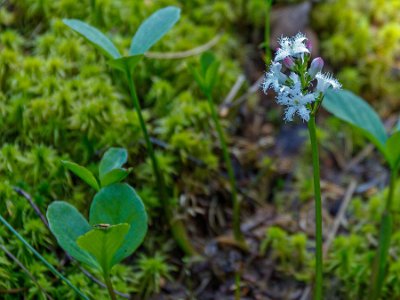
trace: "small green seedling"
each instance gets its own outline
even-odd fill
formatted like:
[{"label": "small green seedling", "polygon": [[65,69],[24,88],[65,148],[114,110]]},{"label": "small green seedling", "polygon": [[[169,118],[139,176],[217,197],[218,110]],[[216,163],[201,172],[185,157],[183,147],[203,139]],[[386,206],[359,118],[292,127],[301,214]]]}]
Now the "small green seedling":
[{"label": "small green seedling", "polygon": [[[64,19],[63,22],[86,39],[102,52],[108,58],[108,62],[110,66],[122,72],[128,83],[133,105],[137,113],[149,156],[150,156],[160,198],[167,219],[171,227],[171,230],[181,248],[189,255],[196,254],[192,246],[187,235],[186,229],[182,222],[178,220],[174,220],[174,210],[168,200],[163,174],[160,169],[159,165],[142,113],[141,108],[132,74],[136,67],[146,52],[170,30],[180,18],[180,9],[176,7],[170,6],[161,9],[155,12],[142,23],[135,34],[132,39],[130,48],[127,56],[122,56],[114,44],[101,32],[97,29],[81,21],[72,19]],[[114,171],[111,177],[114,179],[124,175],[119,171]],[[95,185],[92,179],[86,177],[90,185]],[[109,178],[103,180],[107,183]]]},{"label": "small green seedling", "polygon": [[372,275],[372,281],[370,295],[370,299],[374,300],[379,299],[385,278],[391,238],[392,233],[393,213],[393,197],[400,164],[400,129],[398,124],[394,129],[391,135],[387,134],[384,126],[378,115],[366,101],[350,92],[345,90],[329,91],[323,104],[326,110],[327,110],[340,119],[349,123],[360,130],[377,148],[381,152],[387,163],[390,169],[391,176],[390,177],[389,192],[386,201],[380,229],[378,250]]},{"label": "small green seedling", "polygon": [[[127,160],[126,150],[121,148],[111,148],[105,154],[99,165],[101,188],[93,174],[85,168],[70,162],[64,162],[64,165],[98,191],[91,204],[88,222],[84,217],[75,207],[64,201],[55,201],[48,207],[47,214],[50,228],[62,248],[75,259],[100,271],[103,276],[112,299],[116,299],[110,279],[110,272],[113,266],[132,254],[142,242],[147,232],[147,215],[143,203],[132,187],[120,182],[129,172],[121,167]],[[124,175],[115,176],[116,173]]]},{"label": "small green seedling", "polygon": [[233,208],[233,231],[235,240],[245,247],[245,241],[242,233],[240,229],[240,204],[237,193],[237,184],[231,159],[229,153],[224,132],[219,120],[219,119],[212,96],[213,89],[217,81],[218,75],[219,62],[216,60],[214,55],[206,52],[201,56],[199,69],[192,67],[192,73],[197,83],[204,94],[207,98],[211,112],[211,116],[217,131],[223,153],[225,163],[228,173],[231,189]]},{"label": "small green seedling", "polygon": [[93,173],[86,168],[77,164],[73,162],[66,161],[62,161],[63,165],[72,172],[97,191],[99,191],[101,187],[104,187],[116,183],[120,182],[124,179],[129,175],[130,169],[126,169],[121,167],[127,162],[127,153],[126,149],[122,148],[111,148],[107,151],[106,151],[100,163],[99,168],[99,175],[100,183],[95,177]]}]

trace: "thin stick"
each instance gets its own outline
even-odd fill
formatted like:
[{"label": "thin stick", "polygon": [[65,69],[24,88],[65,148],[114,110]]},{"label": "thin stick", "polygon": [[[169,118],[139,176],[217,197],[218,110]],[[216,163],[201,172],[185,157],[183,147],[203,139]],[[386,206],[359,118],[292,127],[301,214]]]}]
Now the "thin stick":
[{"label": "thin stick", "polygon": [[146,57],[156,59],[180,59],[198,55],[210,49],[216,45],[219,41],[222,35],[220,34],[219,34],[205,44],[187,51],[169,53],[157,52],[146,52],[145,55]]},{"label": "thin stick", "polygon": [[9,251],[8,250],[5,246],[0,244],[0,248],[5,252],[5,254],[17,264],[30,278],[37,286],[43,293],[48,299],[53,299],[44,289],[38,282],[31,272],[25,267],[22,262]]},{"label": "thin stick", "polygon": [[316,250],[315,280],[314,299],[318,300],[322,300],[322,296],[323,272],[323,255],[322,222],[322,202],[321,197],[320,178],[319,155],[317,138],[316,133],[316,127],[315,116],[314,114],[310,116],[308,124],[312,153],[314,186],[315,208],[315,222]]},{"label": "thin stick", "polygon": [[345,216],[346,211],[349,204],[351,200],[355,190],[357,186],[357,182],[354,180],[352,180],[349,185],[346,192],[343,200],[340,207],[339,212],[338,212],[331,230],[324,244],[324,255],[326,255],[334,239]]},{"label": "thin stick", "polygon": [[29,203],[39,217],[48,229],[49,227],[49,225],[46,218],[45,217],[41,212],[39,208],[34,202],[32,199],[32,198],[27,192],[22,189],[18,187],[13,187],[14,191],[25,198]]}]

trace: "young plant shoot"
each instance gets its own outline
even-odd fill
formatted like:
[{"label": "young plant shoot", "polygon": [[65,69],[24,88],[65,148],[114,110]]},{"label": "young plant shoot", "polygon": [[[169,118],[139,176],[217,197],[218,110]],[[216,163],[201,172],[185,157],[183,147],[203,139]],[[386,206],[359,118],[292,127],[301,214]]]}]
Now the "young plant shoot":
[{"label": "young plant shoot", "polygon": [[[315,58],[309,66],[311,47],[311,43],[302,33],[298,33],[297,35],[291,38],[287,37],[282,37],[279,41],[280,46],[277,51],[274,60],[265,76],[262,88],[265,93],[271,88],[275,91],[277,103],[285,106],[284,121],[293,121],[294,116],[297,115],[304,121],[308,123],[308,127],[312,151],[315,209],[316,258],[315,271],[315,281],[314,298],[318,300],[322,299],[323,260],[322,253],[323,240],[322,231],[322,209],[320,183],[319,156],[316,129],[316,115],[328,89],[341,89],[340,83],[329,74],[321,73],[324,64],[321,58]],[[289,76],[283,73],[284,69],[288,70]]]},{"label": "young plant shoot", "polygon": [[369,299],[374,300],[380,299],[387,271],[387,265],[393,225],[393,218],[394,208],[393,206],[395,187],[400,166],[400,132],[399,123],[393,130],[391,135],[387,134],[385,128],[378,115],[365,100],[346,90],[340,91],[330,91],[327,96],[323,107],[340,119],[349,123],[360,130],[377,148],[383,156],[390,170],[389,189],[385,203],[380,228],[378,241],[379,243],[374,263],[369,294]]},{"label": "young plant shoot", "polygon": [[104,155],[99,167],[100,183],[88,169],[71,162],[63,162],[66,167],[83,180],[98,191],[91,203],[88,222],[84,217],[75,207],[64,201],[55,201],[48,207],[47,214],[50,229],[55,236],[60,246],[70,255],[77,260],[99,271],[103,275],[111,300],[117,299],[111,282],[110,273],[115,265],[133,253],[143,241],[147,231],[147,215],[142,201],[131,186],[120,182],[128,175],[129,171],[121,167],[127,161],[127,150],[120,148],[111,148]]},{"label": "young plant shoot", "polygon": [[142,112],[140,102],[137,94],[134,80],[132,74],[140,60],[143,58],[145,53],[171,29],[180,18],[180,9],[175,7],[170,6],[159,10],[154,13],[142,23],[133,37],[129,51],[127,56],[122,56],[113,43],[102,33],[97,29],[79,20],[64,19],[65,24],[85,38],[104,53],[109,60],[109,65],[121,71],[128,83],[133,106],[138,116],[143,135],[146,143],[147,150],[151,160],[153,171],[155,177],[161,203],[163,207],[165,216],[171,228],[171,230],[178,244],[186,254],[193,255],[195,251],[191,244],[187,235],[186,229],[181,220],[174,219],[174,210],[169,201],[163,175],[158,162]]},{"label": "young plant shoot", "polygon": [[204,53],[201,57],[200,64],[200,68],[192,68],[192,72],[197,83],[204,94],[207,98],[211,113],[211,117],[217,132],[223,154],[224,161],[227,169],[231,190],[233,209],[233,231],[235,240],[243,246],[245,246],[245,241],[242,233],[240,229],[240,204],[237,193],[237,185],[233,168],[228,149],[224,132],[219,119],[212,95],[212,92],[217,80],[218,74],[219,63],[211,53]]}]

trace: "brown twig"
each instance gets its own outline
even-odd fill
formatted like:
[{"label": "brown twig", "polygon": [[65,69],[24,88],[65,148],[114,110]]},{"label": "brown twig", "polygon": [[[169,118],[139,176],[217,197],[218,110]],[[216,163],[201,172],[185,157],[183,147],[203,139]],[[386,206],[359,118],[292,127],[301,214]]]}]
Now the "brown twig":
[{"label": "brown twig", "polygon": [[231,104],[234,99],[245,81],[245,76],[241,74],[242,75],[239,75],[235,83],[232,87],[228,94],[220,106],[219,113],[219,115],[223,117],[226,116],[229,110],[229,108]]},{"label": "brown twig", "polygon": [[231,108],[231,107],[239,105],[246,101],[249,96],[255,93],[259,90],[262,83],[264,79],[264,75],[263,75],[252,85],[249,88],[244,94],[235,100],[230,103],[229,105],[225,106],[227,110],[228,109]]},{"label": "brown twig", "polygon": [[222,35],[220,34],[219,34],[205,44],[195,48],[186,51],[169,53],[157,52],[149,52],[145,53],[145,56],[149,58],[158,59],[180,59],[189,57],[197,55],[202,53],[210,49],[217,44],[220,39]]},{"label": "brown twig", "polygon": [[351,200],[357,186],[357,182],[353,179],[350,183],[347,189],[343,200],[340,207],[339,211],[336,216],[331,230],[330,231],[325,243],[324,244],[324,256],[326,256],[331,245],[338,231],[340,226],[345,218],[345,214],[347,210],[347,208]]},{"label": "brown twig", "polygon": [[29,203],[32,207],[36,213],[48,229],[49,227],[49,225],[46,218],[45,217],[41,212],[39,208],[34,202],[32,199],[32,198],[27,192],[22,189],[18,187],[13,187],[14,191],[25,198]]},{"label": "brown twig", "polygon": [[24,266],[22,262],[9,251],[8,250],[4,245],[0,244],[0,247],[10,259],[11,259],[24,271],[43,293],[48,299],[54,299],[49,295],[48,295],[46,291],[43,288],[38,282],[31,272]]}]

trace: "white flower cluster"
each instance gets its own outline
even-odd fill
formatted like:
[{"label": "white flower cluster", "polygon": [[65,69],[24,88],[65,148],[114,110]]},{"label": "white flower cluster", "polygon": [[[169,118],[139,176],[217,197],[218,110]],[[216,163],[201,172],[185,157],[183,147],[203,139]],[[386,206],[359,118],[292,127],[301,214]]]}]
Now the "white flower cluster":
[{"label": "white flower cluster", "polygon": [[[318,100],[322,100],[323,95],[328,88],[341,89],[341,84],[329,73],[325,74],[321,73],[324,63],[322,59],[318,57],[312,61],[310,66],[307,70],[311,47],[304,33],[299,33],[292,38],[282,37],[279,41],[279,46],[275,58],[266,74],[262,84],[262,88],[265,94],[271,88],[276,92],[277,96],[276,98],[278,103],[286,107],[284,117],[285,121],[292,121],[295,113],[304,121],[309,121],[312,107],[312,103]],[[283,65],[292,72],[288,76],[282,72]],[[313,90],[313,80],[318,81],[316,86]]]}]

